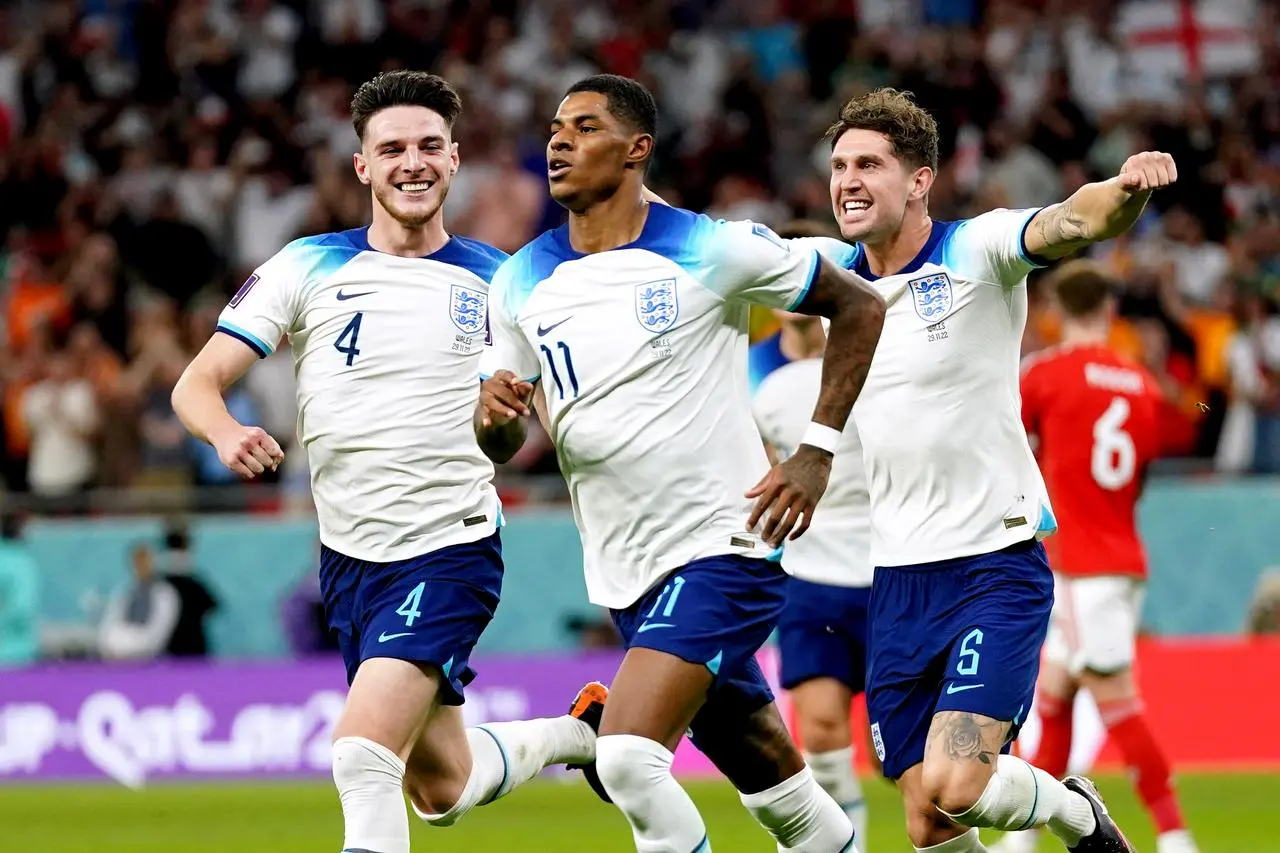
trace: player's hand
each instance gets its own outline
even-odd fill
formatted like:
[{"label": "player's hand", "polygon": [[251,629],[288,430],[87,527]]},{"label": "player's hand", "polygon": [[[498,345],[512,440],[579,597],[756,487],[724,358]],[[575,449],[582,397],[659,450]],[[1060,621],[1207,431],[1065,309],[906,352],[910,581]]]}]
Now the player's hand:
[{"label": "player's hand", "polygon": [[275,439],[260,427],[237,426],[211,438],[211,442],[218,454],[220,461],[229,469],[247,479],[251,479],[269,469],[274,471],[284,459],[284,453]]},{"label": "player's hand", "polygon": [[521,380],[509,370],[499,370],[491,377],[483,381],[481,385],[480,404],[482,409],[481,422],[483,427],[487,428],[504,426],[519,417],[530,415],[530,409],[526,402],[530,397],[534,389],[531,383]]},{"label": "player's hand", "polygon": [[1130,156],[1124,163],[1116,179],[1121,189],[1130,193],[1149,192],[1169,186],[1177,181],[1177,169],[1173,157],[1165,152],[1147,151]]},{"label": "player's hand", "polygon": [[795,540],[808,529],[815,507],[827,488],[833,456],[823,450],[802,444],[793,455],[783,462],[774,466],[758,484],[746,493],[746,498],[757,498],[756,505],[748,520],[747,529],[755,531],[757,524],[764,520],[761,536],[769,544],[777,548],[790,533],[790,539]]}]

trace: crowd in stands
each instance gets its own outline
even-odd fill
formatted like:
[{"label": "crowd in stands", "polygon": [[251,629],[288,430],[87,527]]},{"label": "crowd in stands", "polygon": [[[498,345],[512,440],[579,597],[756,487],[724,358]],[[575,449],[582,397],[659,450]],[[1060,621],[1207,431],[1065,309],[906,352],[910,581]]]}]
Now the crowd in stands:
[{"label": "crowd in stands", "polygon": [[[782,225],[794,218],[830,222],[823,132],[847,97],[882,84],[907,89],[940,120],[943,167],[930,199],[933,216],[947,220],[999,206],[1030,207],[1058,201],[1084,182],[1112,176],[1129,153],[1153,147],[1175,155],[1178,186],[1158,196],[1133,233],[1094,252],[1123,285],[1122,315],[1113,341],[1151,369],[1169,393],[1171,452],[1223,472],[1280,472],[1280,17],[1267,0],[1127,0],[806,0],[18,0],[0,9],[0,466],[5,488],[51,504],[91,489],[219,487],[235,481],[210,450],[188,438],[169,407],[169,389],[207,337],[225,300],[256,267],[294,237],[365,224],[369,195],[353,178],[350,159],[358,144],[345,111],[354,86],[386,67],[430,68],[457,84],[466,110],[456,129],[463,162],[446,204],[448,228],[512,251],[561,217],[544,190],[543,153],[549,118],[568,84],[598,70],[638,77],[656,91],[662,115],[651,185],[669,201],[719,217]],[[305,455],[293,445],[292,365],[287,348],[257,365],[230,395],[231,411],[277,435],[289,456],[279,475],[305,492]],[[1027,353],[1055,343],[1054,309],[1033,278]],[[542,436],[511,467],[537,472],[556,470]],[[1214,43],[1194,38],[1196,26],[1216,32]]]}]

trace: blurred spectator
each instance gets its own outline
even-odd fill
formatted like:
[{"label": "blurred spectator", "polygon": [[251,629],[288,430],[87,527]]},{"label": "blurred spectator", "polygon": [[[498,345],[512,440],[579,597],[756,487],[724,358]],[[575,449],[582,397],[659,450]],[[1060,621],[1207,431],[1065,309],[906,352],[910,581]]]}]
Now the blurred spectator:
[{"label": "blurred spectator", "polygon": [[24,394],[22,405],[23,420],[30,437],[30,459],[27,477],[32,493],[44,498],[54,498],[69,495],[87,489],[93,482],[96,471],[95,437],[100,421],[100,413],[92,382],[76,373],[76,364],[71,354],[66,351],[49,354],[45,360],[45,377],[30,387]]},{"label": "blurred spectator", "polygon": [[165,572],[157,571],[155,554],[149,544],[136,545],[131,553],[133,578],[109,599],[99,629],[99,643],[102,656],[109,660],[139,660],[163,657],[205,657],[209,652],[204,620],[216,607],[216,602],[205,586],[183,564],[187,546],[184,532],[174,530],[167,539],[171,569]]},{"label": "blurred spectator", "polygon": [[33,663],[38,658],[39,568],[21,538],[21,519],[11,511],[0,514],[0,668],[24,666]]},{"label": "blurred spectator", "polygon": [[141,660],[158,658],[163,655],[180,618],[182,602],[176,588],[156,575],[154,554],[150,546],[139,543],[131,552],[133,578],[108,600],[99,629],[99,643],[102,657],[109,660]]},{"label": "blurred spectator", "polygon": [[167,655],[173,657],[204,657],[210,652],[206,631],[206,620],[218,607],[217,600],[195,571],[186,526],[182,523],[171,524],[165,538],[165,550],[160,578],[177,592],[179,599],[179,615],[165,650]]}]

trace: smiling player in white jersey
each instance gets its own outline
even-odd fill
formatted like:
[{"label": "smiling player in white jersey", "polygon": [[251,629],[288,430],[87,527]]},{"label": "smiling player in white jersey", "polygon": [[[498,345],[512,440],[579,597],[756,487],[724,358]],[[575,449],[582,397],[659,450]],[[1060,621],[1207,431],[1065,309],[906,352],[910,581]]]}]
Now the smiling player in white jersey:
[{"label": "smiling player in white jersey", "polygon": [[1133,156],[1114,179],[1084,186],[1063,203],[1039,210],[997,210],[957,223],[932,221],[926,206],[937,166],[937,125],[904,93],[884,88],[850,100],[831,129],[831,197],[844,242],[822,241],[822,247],[842,265],[870,279],[889,305],[884,334],[854,416],[864,449],[872,509],[871,556],[875,572],[870,608],[868,703],[875,744],[888,777],[896,780],[904,798],[909,835],[916,849],[942,853],[983,850],[977,827],[1016,830],[1045,825],[1070,849],[1086,853],[1130,853],[1131,849],[1088,780],[1076,777],[1060,781],[1005,752],[1030,706],[1053,598],[1053,580],[1040,539],[1056,528],[1042,481],[1020,420],[1019,349],[1027,312],[1026,275],[1030,269],[1090,243],[1119,235],[1135,222],[1152,191],[1176,180],[1173,158],[1153,151]]},{"label": "smiling player in white jersey", "polygon": [[[671,774],[672,753],[686,732],[741,791],[742,802],[784,850],[831,853],[853,850],[852,827],[838,805],[818,786],[787,733],[753,656],[772,631],[786,592],[776,549],[788,532],[802,533],[827,483],[834,448],[873,354],[884,304],[868,287],[809,250],[793,249],[767,229],[748,222],[721,222],[644,200],[643,174],[653,146],[657,112],[651,94],[633,80],[604,74],[572,86],[552,123],[547,162],[552,197],[571,212],[568,225],[542,235],[507,261],[494,276],[490,316],[493,340],[481,363],[485,375],[476,420],[478,442],[495,461],[509,458],[521,445],[535,382],[545,391],[550,429],[582,539],[589,598],[610,610],[628,649],[604,706],[595,766],[586,770],[631,823],[637,850],[652,853],[698,853],[712,849],[698,810]],[[788,462],[771,469],[750,414],[746,375],[747,319],[751,302],[831,317],[831,333],[813,422]]]},{"label": "smiling player in white jersey", "polygon": [[[333,773],[345,818],[345,853],[409,853],[407,791],[417,814],[430,824],[450,825],[469,809],[501,797],[549,764],[590,761],[594,756],[594,727],[572,716],[465,728],[461,711],[464,687],[475,677],[468,658],[498,604],[503,570],[499,533],[502,517],[490,463],[476,445],[471,425],[490,280],[505,255],[496,248],[445,233],[440,210],[460,159],[450,131],[462,108],[457,94],[444,79],[420,72],[399,71],[382,74],[357,90],[351,112],[362,150],[353,157],[357,177],[372,189],[373,219],[367,228],[295,240],[257,269],[224,309],[216,333],[187,369],[173,394],[174,409],[190,431],[215,447],[224,465],[248,478],[274,468],[284,459],[278,443],[261,429],[237,423],[226,410],[221,392],[287,338],[293,350],[299,407],[298,436],[308,455],[322,546],[320,577],[328,622],[338,633],[350,687],[344,711],[333,732]],[[599,713],[603,703],[589,692],[574,705],[579,714]]]},{"label": "smiling player in white jersey", "polygon": [[[864,691],[868,607],[872,574],[869,554],[870,510],[861,443],[852,417],[843,429],[833,462],[830,483],[806,535],[787,545],[782,560],[788,575],[786,603],[779,618],[777,641],[781,658],[780,685],[790,693],[805,759],[819,784],[838,802],[853,824],[859,849],[866,853],[867,806],[855,771],[850,716],[853,697]],[[784,459],[798,448],[820,388],[825,334],[819,319],[777,310],[782,327],[797,358],[769,372],[753,391],[752,412],[772,460]]]}]

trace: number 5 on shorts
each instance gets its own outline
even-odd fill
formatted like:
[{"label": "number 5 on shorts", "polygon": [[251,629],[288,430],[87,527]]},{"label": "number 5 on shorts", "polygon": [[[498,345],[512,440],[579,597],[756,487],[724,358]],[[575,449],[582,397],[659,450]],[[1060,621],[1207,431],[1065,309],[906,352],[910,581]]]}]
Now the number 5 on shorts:
[{"label": "number 5 on shorts", "polygon": [[395,612],[399,615],[406,617],[406,627],[412,627],[414,622],[421,614],[419,608],[422,594],[425,588],[425,582],[420,582],[409,594],[401,606]]},{"label": "number 5 on shorts", "polygon": [[959,658],[956,669],[958,674],[964,676],[972,676],[977,674],[980,660],[980,653],[974,646],[981,646],[983,641],[983,633],[981,629],[974,628],[963,639],[960,647]]}]

